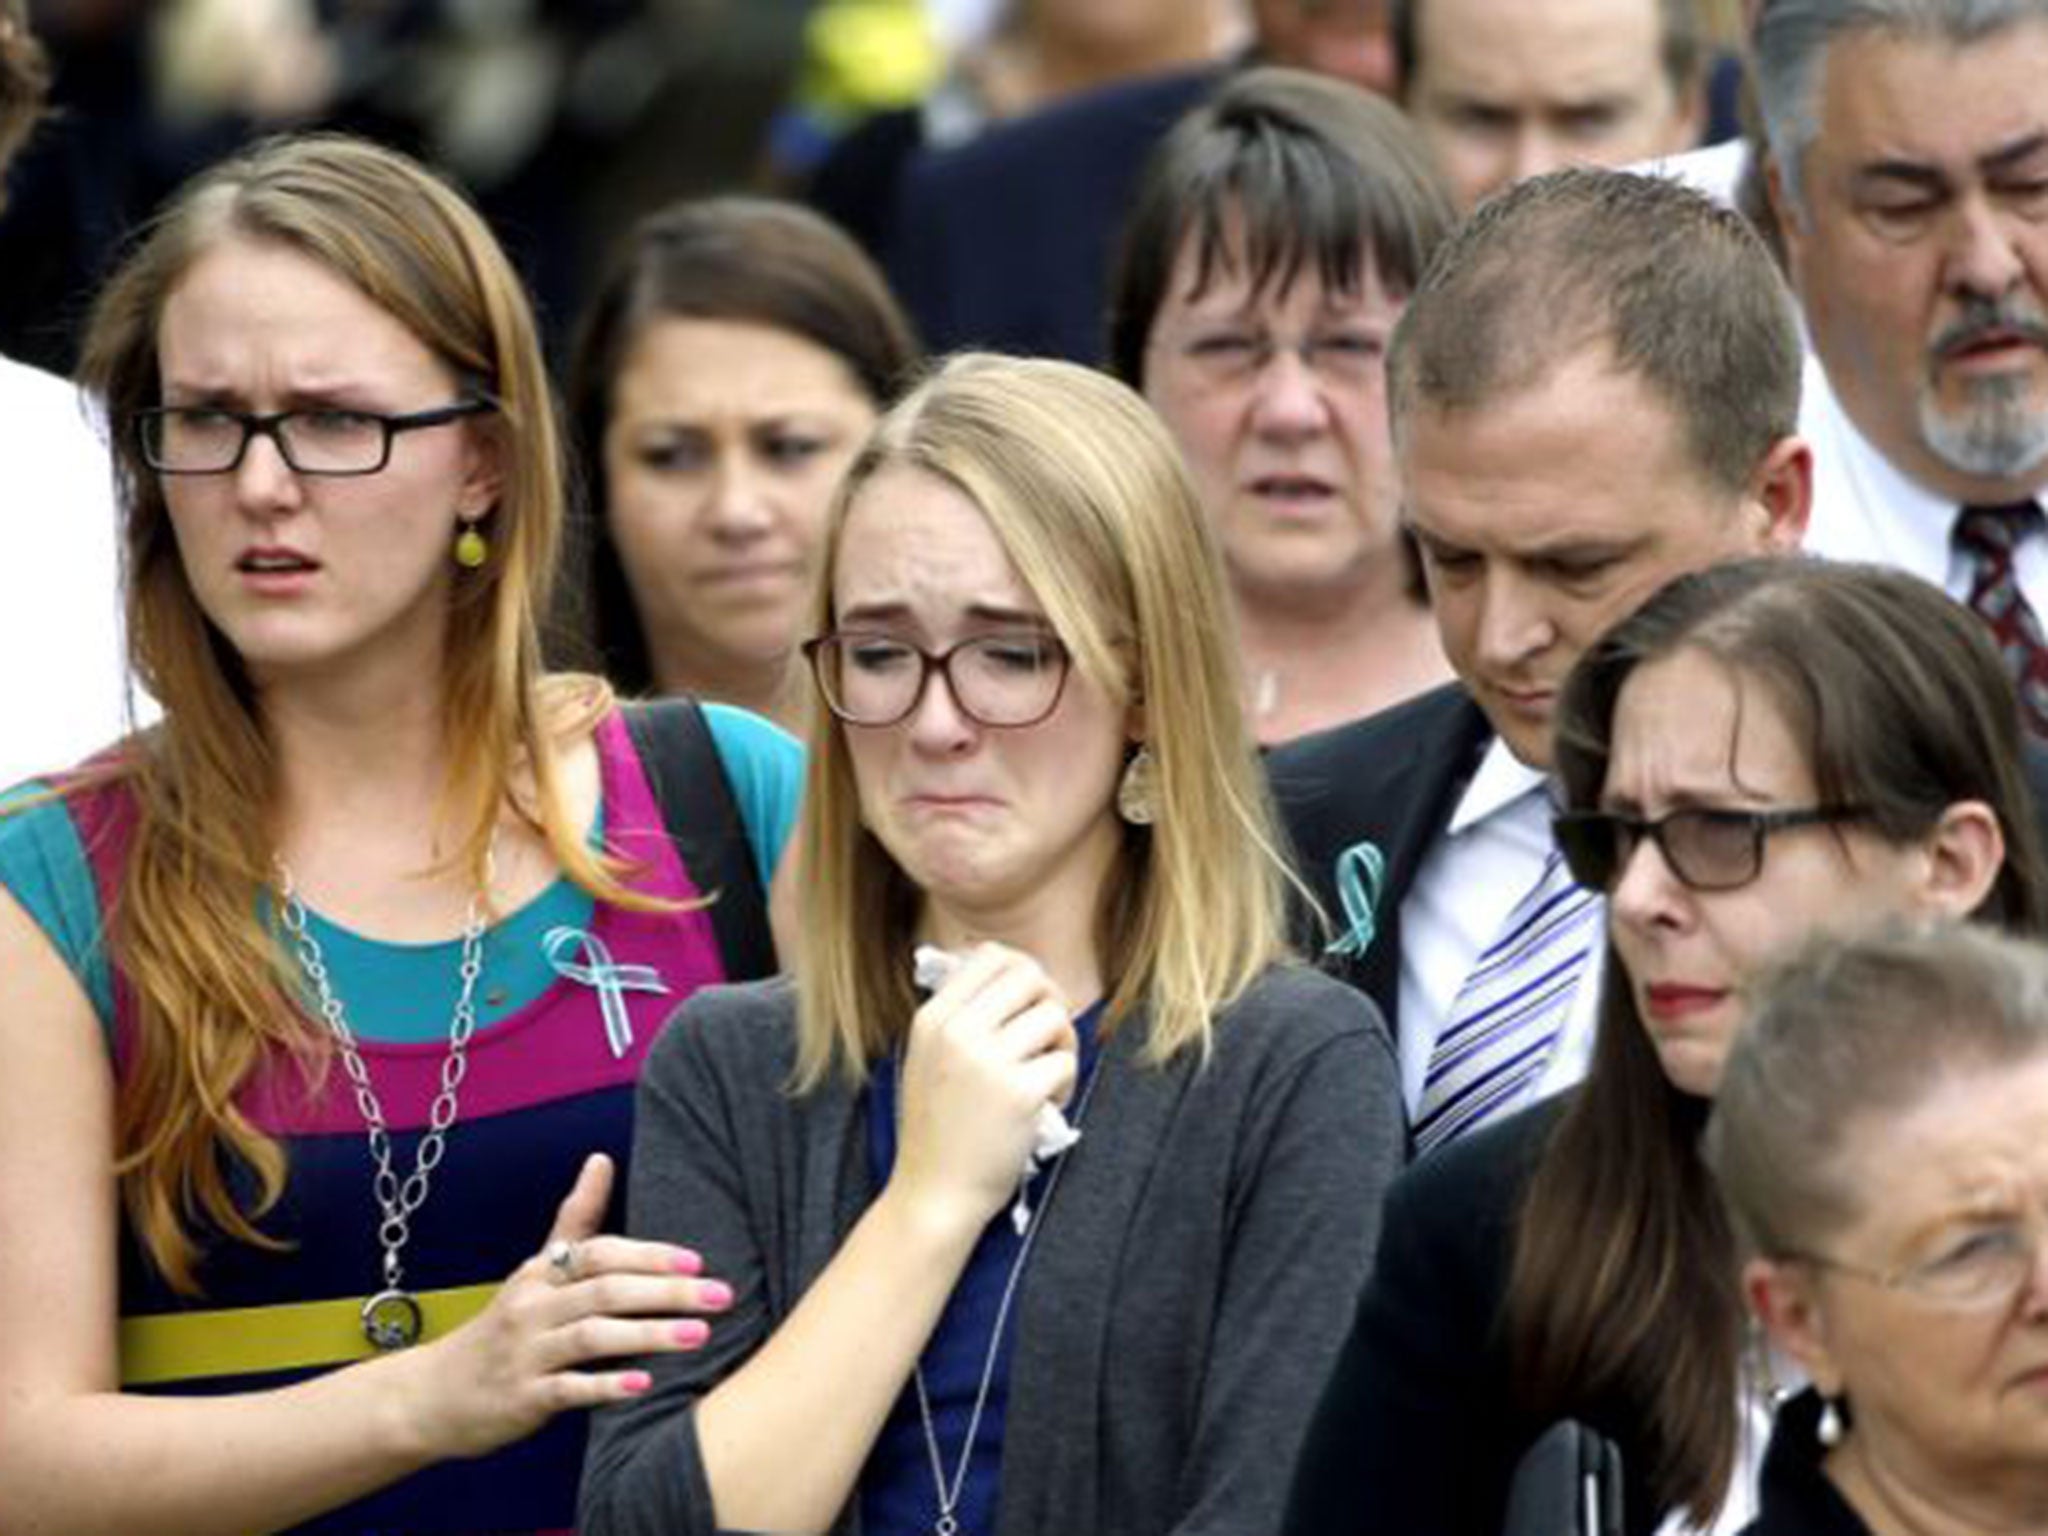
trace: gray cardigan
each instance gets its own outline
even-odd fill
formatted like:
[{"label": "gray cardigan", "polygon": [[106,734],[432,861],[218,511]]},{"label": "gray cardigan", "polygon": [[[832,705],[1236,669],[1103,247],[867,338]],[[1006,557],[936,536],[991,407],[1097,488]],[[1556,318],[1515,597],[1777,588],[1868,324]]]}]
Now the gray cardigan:
[{"label": "gray cardigan", "polygon": [[[996,1525],[998,1536],[1253,1536],[1276,1529],[1305,1427],[1368,1271],[1384,1191],[1404,1159],[1397,1066],[1384,1028],[1362,995],[1303,968],[1271,970],[1216,1021],[1212,1059],[1148,1067],[1140,1056],[1146,1021],[1135,1017],[1105,1042],[1093,1100],[1021,1284]],[[603,1410],[594,1418],[579,1516],[584,1536],[679,1536],[718,1530],[694,1428],[693,1404],[746,1361],[820,1274],[872,1197],[859,1097],[838,1080],[800,1099],[785,1090],[794,1051],[795,995],[787,980],[702,990],[681,1008],[652,1051],[641,1082],[628,1216],[633,1234],[689,1243],[737,1293],[702,1351],[648,1360],[655,1386],[644,1397]],[[846,1536],[859,1531],[856,1498],[831,1527]]]}]

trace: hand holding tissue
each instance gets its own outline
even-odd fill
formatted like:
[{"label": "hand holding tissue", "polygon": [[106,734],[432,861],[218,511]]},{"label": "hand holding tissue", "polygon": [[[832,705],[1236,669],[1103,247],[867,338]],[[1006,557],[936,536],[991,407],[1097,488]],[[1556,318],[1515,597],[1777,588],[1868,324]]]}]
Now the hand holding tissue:
[{"label": "hand holding tissue", "polygon": [[[1028,1226],[1031,1215],[1028,1199],[1029,1183],[1042,1166],[1079,1141],[1081,1132],[1071,1125],[1059,1105],[1047,1103],[1037,1111],[1034,1143],[1020,1171],[1018,1194],[1011,1208],[1012,1223],[1020,1233]],[[962,957],[932,945],[918,945],[913,956],[915,984],[926,993],[937,992],[963,963]]]}]

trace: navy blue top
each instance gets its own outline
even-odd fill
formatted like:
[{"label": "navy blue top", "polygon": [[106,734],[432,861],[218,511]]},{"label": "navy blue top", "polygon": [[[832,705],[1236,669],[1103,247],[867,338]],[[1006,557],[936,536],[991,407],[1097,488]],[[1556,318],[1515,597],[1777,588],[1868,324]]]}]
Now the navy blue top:
[{"label": "navy blue top", "polygon": [[[1007,1205],[984,1230],[920,1358],[943,1474],[949,1489],[956,1475],[1003,1293],[1023,1243]],[[932,1465],[914,1382],[906,1384],[871,1451],[858,1484],[863,1536],[930,1536],[940,1512]],[[1000,1337],[972,1455],[955,1513],[962,1536],[979,1536],[994,1529],[1017,1306],[1014,1297]],[[868,1156],[875,1189],[885,1185],[897,1150],[899,1060],[894,1058],[870,1076],[865,1105]],[[1096,1027],[1102,1006],[1099,1001],[1073,1020],[1080,1043],[1078,1104],[1092,1079],[1097,1055]],[[1038,1212],[1060,1158],[1042,1165],[1031,1181],[1028,1195],[1031,1211]],[[1085,1113],[1078,1127],[1086,1133]]]}]

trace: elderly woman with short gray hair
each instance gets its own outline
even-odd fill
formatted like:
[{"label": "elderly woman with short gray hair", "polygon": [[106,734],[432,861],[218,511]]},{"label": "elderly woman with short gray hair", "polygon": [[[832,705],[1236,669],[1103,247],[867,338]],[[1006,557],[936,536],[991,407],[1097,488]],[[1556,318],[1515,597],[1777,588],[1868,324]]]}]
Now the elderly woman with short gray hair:
[{"label": "elderly woman with short gray hair", "polygon": [[1765,988],[1749,1027],[1730,1055],[1705,1143],[1736,1227],[1754,1253],[1744,1269],[1744,1290],[1777,1346],[1799,1361],[1814,1385],[1782,1409],[1764,1466],[1760,1514],[1744,1536],[1888,1536],[1892,1533],[2048,1531],[2048,1290],[2041,1254],[2048,1186],[2048,958],[2039,945],[1955,926],[1809,949]]}]

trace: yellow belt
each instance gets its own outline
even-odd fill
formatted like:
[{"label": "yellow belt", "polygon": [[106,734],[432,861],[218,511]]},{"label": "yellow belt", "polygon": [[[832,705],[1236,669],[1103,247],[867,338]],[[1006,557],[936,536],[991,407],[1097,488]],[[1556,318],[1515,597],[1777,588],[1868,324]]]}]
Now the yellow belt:
[{"label": "yellow belt", "polygon": [[[153,1385],[194,1379],[262,1373],[344,1364],[377,1354],[362,1330],[360,1297],[122,1318],[118,1333],[123,1386]],[[489,1284],[416,1293],[422,1313],[422,1338],[439,1337],[481,1312],[499,1287]]]}]

